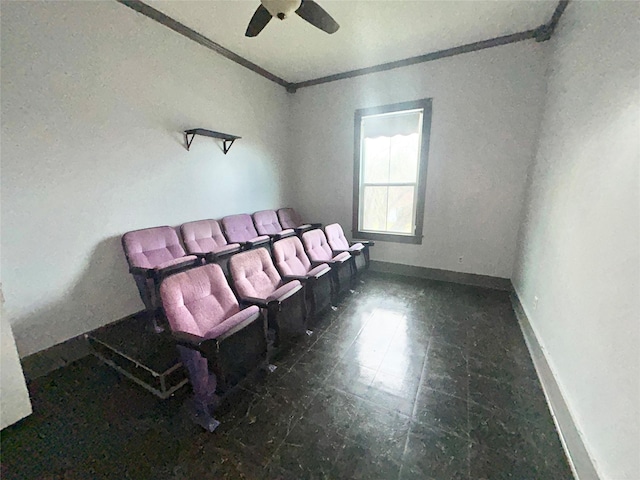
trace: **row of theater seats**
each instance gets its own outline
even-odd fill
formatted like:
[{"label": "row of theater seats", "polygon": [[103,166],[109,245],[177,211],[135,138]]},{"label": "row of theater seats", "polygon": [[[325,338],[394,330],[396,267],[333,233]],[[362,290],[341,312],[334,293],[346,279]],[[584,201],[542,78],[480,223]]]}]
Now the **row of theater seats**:
[{"label": "row of theater seats", "polygon": [[[158,227],[125,233],[123,243],[129,265],[153,321],[152,325],[158,330],[157,314],[162,306],[183,361],[189,373],[194,392],[192,410],[196,422],[211,431],[217,427],[211,408],[216,391],[224,391],[235,384],[251,370],[268,363],[272,349],[289,343],[308,332],[314,320],[342,293],[349,288],[359,269],[355,259],[360,259],[359,268],[368,267],[370,242],[349,244],[339,224],[327,225],[324,230],[298,221],[288,233],[279,222],[274,210],[254,213],[252,226],[246,222],[247,215],[238,215],[222,219],[225,236],[221,251],[220,224],[214,220],[185,223],[180,229],[187,252],[182,248],[175,230],[170,227]],[[252,227],[269,225],[272,231],[263,239],[258,239]],[[236,232],[242,232],[246,241],[229,243]],[[258,217],[269,221],[259,223]]]}]

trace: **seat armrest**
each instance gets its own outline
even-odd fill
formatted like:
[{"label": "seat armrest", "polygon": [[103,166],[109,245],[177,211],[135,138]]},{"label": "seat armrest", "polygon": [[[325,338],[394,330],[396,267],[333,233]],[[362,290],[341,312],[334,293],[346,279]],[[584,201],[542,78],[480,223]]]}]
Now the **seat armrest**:
[{"label": "seat armrest", "polygon": [[353,244],[359,243],[366,247],[368,246],[370,247],[375,246],[375,242],[374,241],[370,241],[363,240],[359,241],[350,242],[350,246],[355,245]]},{"label": "seat armrest", "polygon": [[[330,268],[321,271],[315,275],[309,278],[314,278],[312,279],[317,280],[326,274],[330,273],[331,272],[331,268]],[[328,266],[330,267],[330,265]]]},{"label": "seat armrest", "polygon": [[279,304],[292,296],[304,287],[302,285],[298,285],[297,287],[291,289],[281,296],[268,303],[273,304]]},{"label": "seat armrest", "polygon": [[238,243],[240,247],[240,251],[243,251],[251,249],[251,245],[250,242],[235,242],[233,243]]},{"label": "seat armrest", "polygon": [[256,305],[262,308],[267,308],[271,302],[267,302],[265,301],[267,300],[254,297],[243,297],[239,299],[239,303],[243,304],[244,305]]},{"label": "seat armrest", "polygon": [[146,278],[152,278],[154,275],[154,269],[145,268],[141,267],[130,267],[129,272],[134,275],[138,275],[142,276]]},{"label": "seat armrest", "polygon": [[315,228],[310,225],[306,225],[308,226],[304,226],[294,227],[293,229],[296,235],[300,236],[301,234],[312,229]]},{"label": "seat armrest", "polygon": [[237,247],[219,253],[209,252],[206,255],[206,261],[210,263],[220,259],[224,259],[225,258],[241,251],[242,249],[242,245],[238,245]]},{"label": "seat armrest", "polygon": [[350,256],[342,260],[337,261],[329,260],[323,262],[321,263],[325,263],[331,267],[338,266],[343,264],[349,261],[353,257],[351,254]]},{"label": "seat armrest", "polygon": [[177,343],[186,346],[197,347],[201,345],[206,340],[204,337],[186,332],[180,331],[171,331],[172,337]]},{"label": "seat armrest", "polygon": [[257,240],[258,241],[249,241],[245,243],[251,248],[258,245],[261,245],[269,243],[272,241],[272,237],[269,236],[269,238]]},{"label": "seat armrest", "polygon": [[219,345],[218,340],[214,338],[210,339],[207,339],[198,335],[180,331],[172,331],[172,337],[176,344],[188,348],[198,351],[203,354],[208,361],[214,360],[217,355]]},{"label": "seat armrest", "polygon": [[253,314],[224,333],[216,337],[219,342],[223,341],[228,338],[240,331],[248,325],[261,318],[263,314],[258,310]]},{"label": "seat armrest", "polygon": [[169,275],[179,272],[186,267],[193,266],[197,266],[202,264],[202,259],[196,255],[196,258],[186,259],[185,261],[171,265],[161,269],[153,269],[154,277],[158,280],[162,280]]},{"label": "seat armrest", "polygon": [[310,223],[311,227],[315,229],[321,228],[322,227],[322,223]]},{"label": "seat armrest", "polygon": [[356,256],[361,254],[361,251],[359,250],[352,251],[348,250],[332,250],[332,254],[335,256],[340,254],[346,252],[353,256]]},{"label": "seat armrest", "polygon": [[282,278],[285,281],[297,280],[301,282],[303,282],[308,280],[311,278],[315,278],[313,277],[306,276],[290,275],[283,275]]}]

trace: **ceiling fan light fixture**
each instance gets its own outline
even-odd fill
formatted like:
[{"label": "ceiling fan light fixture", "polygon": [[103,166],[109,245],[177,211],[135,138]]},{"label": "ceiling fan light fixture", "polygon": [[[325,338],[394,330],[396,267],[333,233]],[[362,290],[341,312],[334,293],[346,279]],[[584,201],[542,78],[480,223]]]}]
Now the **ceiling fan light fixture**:
[{"label": "ceiling fan light fixture", "polygon": [[274,17],[284,20],[296,11],[300,6],[303,0],[261,0],[261,2],[270,14]]}]

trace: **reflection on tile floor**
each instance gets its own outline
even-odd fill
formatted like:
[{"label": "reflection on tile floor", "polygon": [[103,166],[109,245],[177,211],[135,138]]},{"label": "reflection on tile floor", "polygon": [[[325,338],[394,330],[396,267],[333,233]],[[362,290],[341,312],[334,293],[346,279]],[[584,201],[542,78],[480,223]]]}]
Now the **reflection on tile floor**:
[{"label": "reflection on tile floor", "polygon": [[260,374],[246,383],[223,403],[216,417],[223,423],[213,435],[189,423],[183,404],[188,389],[162,402],[89,357],[30,384],[35,414],[2,432],[2,479],[27,478],[262,479],[571,479],[571,473],[506,292],[371,273],[353,294],[344,300],[337,311],[327,313],[312,335],[274,362],[280,367],[272,374]]}]

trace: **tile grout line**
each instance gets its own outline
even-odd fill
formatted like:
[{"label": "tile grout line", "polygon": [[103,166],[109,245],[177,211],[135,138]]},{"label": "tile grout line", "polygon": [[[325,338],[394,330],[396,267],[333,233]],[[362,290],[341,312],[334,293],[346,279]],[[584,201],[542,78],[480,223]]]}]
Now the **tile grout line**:
[{"label": "tile grout line", "polygon": [[469,359],[470,355],[469,346],[469,330],[467,330],[467,333],[465,345],[465,357],[467,376],[467,403],[467,434],[468,438],[467,447],[467,471],[469,480],[471,480],[471,437],[470,432],[471,428],[470,413],[470,390],[471,386],[470,381],[470,368]]},{"label": "tile grout line", "polygon": [[409,439],[413,429],[413,419],[415,418],[417,406],[417,399],[422,390],[422,382],[425,375],[425,371],[427,368],[428,357],[431,346],[432,338],[432,334],[434,327],[432,324],[429,335],[429,339],[422,366],[420,378],[414,399],[413,404],[412,412],[410,416],[410,421],[406,439],[402,454],[400,467],[398,475],[398,479],[400,479],[402,475],[404,467],[404,459],[407,452]]},{"label": "tile grout line", "polygon": [[[318,395],[330,376],[337,367],[337,362],[333,369],[321,382],[321,387],[317,389],[309,403],[303,410],[300,415],[287,431],[287,433],[279,444],[274,450],[267,463],[264,465],[263,470],[266,470],[271,464],[274,457],[280,450],[285,443],[291,432],[302,419],[305,413],[314,400]],[[343,306],[341,311],[331,323],[338,321],[344,315],[348,307],[345,303],[351,303],[348,301],[341,302]],[[323,335],[327,333],[328,328],[322,331],[322,334],[304,351],[309,351],[314,344],[318,342]],[[303,355],[301,355],[287,371],[289,373],[299,362]],[[355,342],[355,340],[362,330],[363,326],[358,332],[351,343],[350,342],[349,347]],[[351,298],[350,296],[347,300]]]}]

